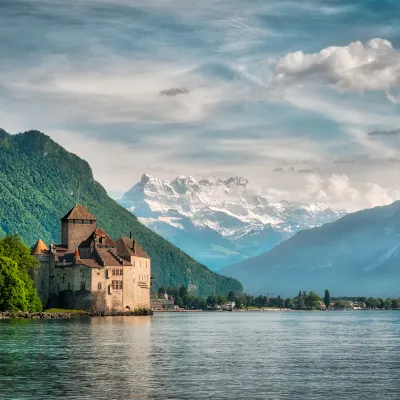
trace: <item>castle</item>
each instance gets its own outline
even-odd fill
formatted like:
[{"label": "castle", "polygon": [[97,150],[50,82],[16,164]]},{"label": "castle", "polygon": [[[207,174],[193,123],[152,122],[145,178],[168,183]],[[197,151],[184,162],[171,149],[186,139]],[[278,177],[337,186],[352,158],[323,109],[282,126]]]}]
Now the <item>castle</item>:
[{"label": "castle", "polygon": [[120,311],[133,310],[137,308],[150,308],[151,265],[151,261],[148,255],[132,237],[121,237],[115,241],[111,239],[103,229],[98,228],[96,218],[84,206],[77,204],[61,219],[61,244],[52,244],[48,248],[40,238],[31,252],[39,262],[40,266],[34,277],[35,285],[44,307],[82,308],[95,298],[102,303],[102,307]]}]

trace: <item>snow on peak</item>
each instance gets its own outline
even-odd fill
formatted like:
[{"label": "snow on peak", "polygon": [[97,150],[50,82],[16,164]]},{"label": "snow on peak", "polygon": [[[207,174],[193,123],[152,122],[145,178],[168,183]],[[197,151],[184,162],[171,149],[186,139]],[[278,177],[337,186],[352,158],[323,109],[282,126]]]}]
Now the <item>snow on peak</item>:
[{"label": "snow on peak", "polygon": [[180,175],[169,183],[175,190],[178,194],[183,194],[189,191],[198,191],[200,187],[199,184],[196,179],[191,176],[185,177],[187,176]]},{"label": "snow on peak", "polygon": [[240,176],[233,176],[235,177],[231,177],[225,180],[224,181],[225,184],[229,185],[233,183],[239,186],[245,186],[249,184],[249,182],[247,179]]},{"label": "snow on peak", "polygon": [[230,177],[224,180],[217,177],[205,179],[198,181],[193,177],[180,175],[171,181],[165,181],[144,173],[139,183],[126,193],[120,203],[134,212],[141,217],[156,217],[151,213],[155,213],[159,216],[174,213],[190,219],[196,225],[207,226],[225,236],[238,232],[250,231],[255,228],[268,227],[287,232],[294,232],[305,227],[312,227],[327,222],[331,222],[347,213],[342,210],[333,210],[323,205],[317,204],[306,204],[284,201],[272,202],[265,196],[257,195],[247,179],[239,176]]}]

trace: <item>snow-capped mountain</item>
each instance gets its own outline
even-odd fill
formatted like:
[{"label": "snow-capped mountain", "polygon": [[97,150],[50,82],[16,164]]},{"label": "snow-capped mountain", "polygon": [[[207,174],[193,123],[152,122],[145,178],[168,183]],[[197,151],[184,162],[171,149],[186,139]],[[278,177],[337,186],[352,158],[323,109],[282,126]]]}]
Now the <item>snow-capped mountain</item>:
[{"label": "snow-capped mountain", "polygon": [[286,201],[272,202],[265,196],[261,195],[259,189],[252,186],[247,179],[238,176],[227,179],[213,178],[198,181],[192,177],[180,176],[169,182],[145,174],[138,183],[127,192],[118,202],[137,216],[142,223],[214,270],[262,253],[269,250],[298,231],[335,221],[347,213],[343,210],[335,210],[320,204],[306,204]]}]

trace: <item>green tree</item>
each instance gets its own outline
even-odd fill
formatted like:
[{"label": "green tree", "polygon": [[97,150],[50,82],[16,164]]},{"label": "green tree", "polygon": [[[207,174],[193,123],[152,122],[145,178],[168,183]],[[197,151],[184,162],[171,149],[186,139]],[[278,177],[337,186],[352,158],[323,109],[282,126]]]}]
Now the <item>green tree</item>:
[{"label": "green tree", "polygon": [[213,296],[209,296],[206,301],[208,306],[215,306],[216,304],[216,298]]},{"label": "green tree", "polygon": [[306,308],[305,303],[305,298],[302,291],[300,289],[298,296],[296,300],[296,308],[299,310],[305,309]]},{"label": "green tree", "polygon": [[352,302],[341,299],[335,302],[334,307],[337,309],[347,309],[351,307],[351,303]]},{"label": "green tree", "polygon": [[4,309],[9,308],[13,310],[19,309],[22,311],[42,311],[42,305],[33,283],[32,276],[38,266],[38,262],[30,253],[29,248],[22,243],[18,236],[12,235],[4,238],[0,240],[0,278],[1,282],[0,295],[0,309]]},{"label": "green tree", "polygon": [[232,291],[231,290],[228,294],[228,301],[233,302],[231,301],[235,301],[235,293]]},{"label": "green tree", "polygon": [[399,308],[399,301],[398,299],[394,299],[392,300],[392,304],[391,308],[395,310]]},{"label": "green tree", "polygon": [[221,305],[226,303],[226,299],[225,296],[221,295],[217,295],[219,296],[216,296],[216,301],[218,305]]},{"label": "green tree", "polygon": [[385,301],[385,307],[384,305],[385,309],[387,309],[388,310],[392,308],[392,299],[388,298]]},{"label": "green tree", "polygon": [[329,308],[330,303],[331,299],[330,294],[328,289],[326,289],[325,292],[324,299],[324,303],[326,307],[326,310],[330,309]]},{"label": "green tree", "polygon": [[320,309],[321,307],[321,302],[320,298],[316,293],[312,292],[311,292],[306,296],[305,300],[305,304],[308,309]]},{"label": "green tree", "polygon": [[188,297],[188,292],[187,288],[183,285],[181,287],[180,285],[179,292],[179,297],[183,298],[182,299],[186,297],[187,295]]},{"label": "green tree", "polygon": [[176,299],[179,295],[179,290],[178,288],[173,286],[169,286],[166,290],[167,290],[168,295],[172,296]]},{"label": "green tree", "polygon": [[162,296],[166,293],[167,293],[166,289],[165,287],[161,287],[158,289],[158,293],[161,297]]},{"label": "green tree", "polygon": [[178,305],[180,308],[183,304],[183,301],[181,297],[179,297],[179,296],[175,298],[175,305]]},{"label": "green tree", "polygon": [[293,299],[287,298],[285,300],[285,308],[291,309],[289,308],[294,308],[294,303]]},{"label": "green tree", "polygon": [[377,308],[383,309],[385,305],[385,301],[384,303],[383,299],[379,298],[376,299]]},{"label": "green tree", "polygon": [[0,309],[3,310],[19,311],[17,310],[28,311],[28,301],[24,283],[20,276],[20,272],[17,263],[11,259],[0,255]]}]

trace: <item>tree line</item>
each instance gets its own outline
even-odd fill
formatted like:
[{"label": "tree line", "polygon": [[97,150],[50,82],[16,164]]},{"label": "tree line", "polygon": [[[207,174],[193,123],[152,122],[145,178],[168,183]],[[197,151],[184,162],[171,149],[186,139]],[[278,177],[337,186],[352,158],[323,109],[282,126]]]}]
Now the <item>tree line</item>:
[{"label": "tree line", "polygon": [[174,297],[175,305],[187,309],[212,309],[227,303],[228,302],[235,302],[235,309],[264,308],[275,308],[299,310],[315,310],[323,308],[322,304],[327,309],[348,309],[353,306],[359,304],[360,308],[375,309],[400,309],[400,299],[394,299],[388,298],[385,300],[379,298],[355,297],[331,297],[329,290],[325,290],[323,298],[313,291],[308,292],[300,290],[297,296],[292,298],[286,298],[279,296],[273,297],[266,295],[253,296],[246,294],[236,294],[231,290],[225,297],[224,295],[208,296],[207,298],[190,295],[187,287],[183,286],[178,287],[172,286],[166,287],[161,287],[158,291],[159,295],[167,294]]}]

